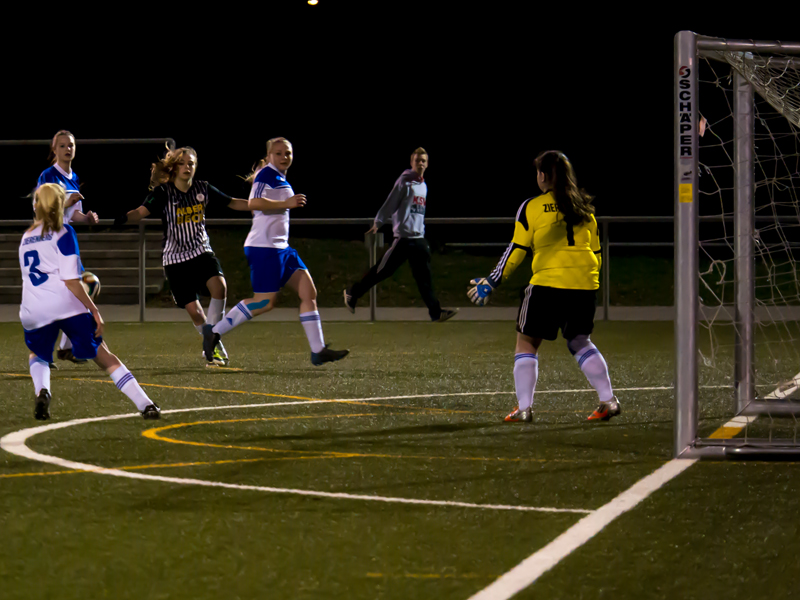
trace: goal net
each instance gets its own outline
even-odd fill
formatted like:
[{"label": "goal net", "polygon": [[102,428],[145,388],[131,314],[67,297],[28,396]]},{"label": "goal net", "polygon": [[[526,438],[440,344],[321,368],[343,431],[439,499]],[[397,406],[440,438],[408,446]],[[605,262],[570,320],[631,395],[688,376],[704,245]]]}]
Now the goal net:
[{"label": "goal net", "polygon": [[800,456],[800,391],[800,272],[800,44],[721,40],[683,32],[676,36],[675,74],[676,214],[676,455],[691,457],[723,457],[776,454]]}]

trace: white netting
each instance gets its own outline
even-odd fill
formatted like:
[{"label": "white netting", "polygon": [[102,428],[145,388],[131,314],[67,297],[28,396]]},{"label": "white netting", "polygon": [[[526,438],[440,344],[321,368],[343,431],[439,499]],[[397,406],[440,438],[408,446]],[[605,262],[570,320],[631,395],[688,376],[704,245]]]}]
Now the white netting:
[{"label": "white netting", "polygon": [[734,381],[734,327],[732,323],[735,279],[733,210],[734,206],[734,153],[733,68],[749,79],[755,90],[755,229],[752,233],[755,246],[755,378],[758,395],[763,399],[781,398],[782,402],[791,401],[798,384],[793,382],[800,371],[800,280],[797,273],[800,253],[800,61],[787,56],[760,56],[747,53],[719,53],[718,57],[726,61],[709,60],[701,62],[699,95],[701,115],[707,120],[706,134],[700,141],[700,245],[700,291],[702,307],[701,324],[708,334],[704,343],[701,339],[701,385],[724,385]]}]

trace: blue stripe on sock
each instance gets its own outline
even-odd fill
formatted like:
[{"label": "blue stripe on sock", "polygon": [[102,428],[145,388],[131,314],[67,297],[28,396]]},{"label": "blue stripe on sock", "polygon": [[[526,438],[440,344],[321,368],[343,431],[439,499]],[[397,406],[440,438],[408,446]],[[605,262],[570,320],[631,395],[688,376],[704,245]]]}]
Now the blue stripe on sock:
[{"label": "blue stripe on sock", "polygon": [[117,387],[121,390],[124,386],[132,380],[135,380],[134,375],[133,377],[132,373],[129,372],[123,376],[117,383]]},{"label": "blue stripe on sock", "polygon": [[246,316],[247,320],[251,320],[252,319],[252,315],[242,302],[241,302],[236,305],[236,307]]},{"label": "blue stripe on sock", "polygon": [[599,354],[599,352],[596,348],[592,348],[584,353],[580,358],[578,361],[579,366],[581,367],[588,358],[594,355]]},{"label": "blue stripe on sock", "polygon": [[303,322],[314,321],[319,321],[321,320],[319,314],[315,314],[317,315],[301,316],[299,321]]},{"label": "blue stripe on sock", "polygon": [[39,363],[44,364],[49,366],[49,363],[41,359],[37,356],[29,360],[29,366],[33,365],[33,364],[38,362]]},{"label": "blue stripe on sock", "polygon": [[521,353],[515,355],[515,362],[518,360],[522,358],[533,358],[533,359],[538,361],[538,355],[529,353]]}]

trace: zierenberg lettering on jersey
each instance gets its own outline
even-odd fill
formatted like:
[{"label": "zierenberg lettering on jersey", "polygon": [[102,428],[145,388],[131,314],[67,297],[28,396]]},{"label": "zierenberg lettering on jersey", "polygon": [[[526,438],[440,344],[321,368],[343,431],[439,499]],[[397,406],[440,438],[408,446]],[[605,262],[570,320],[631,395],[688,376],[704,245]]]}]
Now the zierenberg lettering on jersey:
[{"label": "zierenberg lettering on jersey", "polygon": [[198,223],[203,220],[204,210],[204,204],[196,204],[189,207],[176,207],[177,221],[175,222],[179,225],[191,222]]},{"label": "zierenberg lettering on jersey", "polygon": [[25,238],[22,245],[26,245],[40,242],[44,241],[48,241],[52,239],[52,234],[47,234],[44,236],[33,236]]},{"label": "zierenberg lettering on jersey", "polygon": [[419,196],[415,196],[412,201],[412,204],[410,210],[411,214],[425,214],[426,198]]},{"label": "zierenberg lettering on jersey", "polygon": [[553,203],[548,203],[550,204],[544,204],[544,212],[547,213],[551,213],[558,212],[557,204]]}]

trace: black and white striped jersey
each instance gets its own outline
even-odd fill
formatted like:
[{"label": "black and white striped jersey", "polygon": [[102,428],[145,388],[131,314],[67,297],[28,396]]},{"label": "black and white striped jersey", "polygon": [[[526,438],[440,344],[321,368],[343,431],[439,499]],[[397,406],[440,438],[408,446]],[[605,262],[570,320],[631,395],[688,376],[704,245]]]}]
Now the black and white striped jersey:
[{"label": "black and white striped jersey", "polygon": [[229,204],[232,198],[224,194],[205,181],[194,181],[188,192],[182,192],[171,182],[156,187],[146,198],[143,205],[152,215],[161,217],[164,237],[162,243],[162,265],[169,265],[183,262],[212,251],[205,225],[205,208],[211,200],[221,200]]}]

